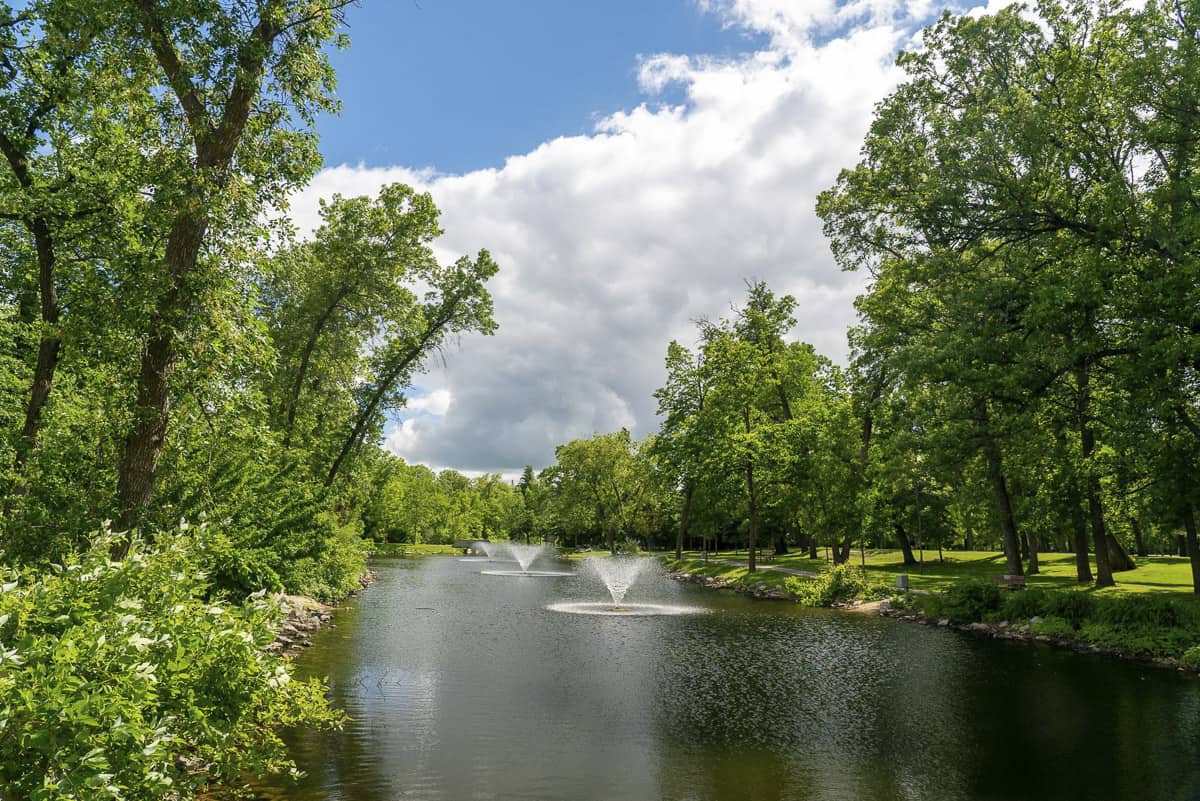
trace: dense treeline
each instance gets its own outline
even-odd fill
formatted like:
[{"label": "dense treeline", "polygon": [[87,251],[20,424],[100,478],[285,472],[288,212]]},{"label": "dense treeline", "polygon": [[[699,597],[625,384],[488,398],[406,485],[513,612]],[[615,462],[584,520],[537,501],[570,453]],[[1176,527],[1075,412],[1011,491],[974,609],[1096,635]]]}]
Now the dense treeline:
[{"label": "dense treeline", "polygon": [[[756,283],[731,319],[700,323],[696,348],[670,344],[666,383],[658,392],[663,429],[627,457],[651,456],[631,477],[593,486],[571,466],[574,451],[603,452],[602,439],[564,446],[547,476],[565,509],[591,498],[591,530],[661,534],[669,517],[681,545],[695,535],[757,546],[828,545],[836,562],[848,561],[855,546],[915,548],[1003,548],[1010,573],[1037,572],[1039,550],[1075,551],[1078,579],[1106,586],[1148,552],[1187,554],[1200,592],[1196,512],[1200,499],[1200,208],[1196,175],[1200,173],[1200,45],[1195,8],[1185,3],[1150,3],[1140,10],[1098,3],[1046,3],[978,17],[947,16],[924,32],[924,50],[899,57],[907,79],[878,106],[857,167],[845,171],[817,203],[836,257],[845,269],[869,271],[871,287],[857,302],[862,324],[851,332],[852,362],[843,370],[789,338],[794,301]],[[631,502],[653,476],[663,494],[654,503]]]},{"label": "dense treeline", "polygon": [[286,201],[320,166],[313,120],[337,108],[328,50],[344,44],[343,12],[352,0],[34,0],[0,7],[0,547],[5,574],[0,599],[0,798],[189,798],[204,784],[241,784],[243,772],[286,767],[276,725],[334,723],[319,686],[291,681],[288,665],[265,652],[278,610],[264,594],[282,590],[336,599],[357,586],[364,568],[363,529],[394,525],[389,507],[373,495],[382,426],[426,361],[459,332],[495,330],[486,282],[498,269],[486,251],[442,265],[432,255],[440,217],[430,197],[396,184],[373,198],[331,198],[323,205],[320,229],[300,239],[287,223]]},{"label": "dense treeline", "polygon": [[517,539],[531,532],[526,503],[532,471],[518,488],[497,473],[471,478],[449,469],[436,473],[424,465],[407,465],[400,459],[377,449],[363,461],[359,506],[366,538],[378,542],[447,544],[465,540]]}]

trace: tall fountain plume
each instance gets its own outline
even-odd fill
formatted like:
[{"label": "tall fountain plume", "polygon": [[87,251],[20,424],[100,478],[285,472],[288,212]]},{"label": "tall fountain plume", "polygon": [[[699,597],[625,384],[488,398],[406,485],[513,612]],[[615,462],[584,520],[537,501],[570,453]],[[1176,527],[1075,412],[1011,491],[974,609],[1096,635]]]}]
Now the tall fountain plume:
[{"label": "tall fountain plume", "polygon": [[512,556],[520,565],[521,572],[528,572],[529,567],[537,557],[543,550],[545,546],[538,544],[522,544],[509,542],[507,547]]},{"label": "tall fountain plume", "polygon": [[609,592],[614,607],[620,607],[629,589],[641,575],[657,563],[653,558],[643,557],[619,557],[605,558],[599,557],[586,560],[588,564],[605,585]]}]

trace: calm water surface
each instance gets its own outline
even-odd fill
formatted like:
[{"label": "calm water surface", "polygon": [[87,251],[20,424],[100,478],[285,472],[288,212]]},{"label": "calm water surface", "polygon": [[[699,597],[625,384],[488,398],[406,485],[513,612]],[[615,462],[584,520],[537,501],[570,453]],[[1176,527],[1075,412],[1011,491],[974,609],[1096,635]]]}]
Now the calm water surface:
[{"label": "calm water surface", "polygon": [[378,561],[379,582],[344,609],[298,660],[300,673],[328,676],[333,700],[352,717],[341,733],[290,733],[289,744],[306,778],[263,789],[264,798],[298,801],[744,801],[796,799],[830,801],[1004,801],[1052,799],[1056,801],[1197,801],[1200,797],[1200,682],[1174,672],[859,615],[812,610],[704,590],[660,578],[642,578],[626,599],[704,606],[706,615],[634,618],[589,617],[546,611],[552,601],[605,599],[604,587],[590,578],[520,578],[479,575],[486,564],[429,558]]}]

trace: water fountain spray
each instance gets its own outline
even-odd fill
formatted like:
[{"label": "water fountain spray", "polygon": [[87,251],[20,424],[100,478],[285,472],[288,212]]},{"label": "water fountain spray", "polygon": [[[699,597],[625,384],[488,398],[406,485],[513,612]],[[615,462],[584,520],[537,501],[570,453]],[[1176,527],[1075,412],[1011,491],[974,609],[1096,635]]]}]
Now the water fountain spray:
[{"label": "water fountain spray", "polygon": [[523,544],[510,542],[506,544],[509,552],[520,566],[521,572],[528,573],[530,566],[533,562],[544,550],[544,546],[540,544]]},{"label": "water fountain spray", "polygon": [[611,603],[598,602],[562,602],[550,604],[545,608],[551,611],[583,615],[622,616],[674,615],[701,613],[707,611],[704,607],[654,603],[626,603],[625,598],[630,589],[640,577],[659,568],[659,563],[652,557],[595,557],[584,560],[589,572],[601,580],[609,592]]},{"label": "water fountain spray", "polygon": [[588,565],[605,585],[610,594],[614,609],[619,610],[627,592],[641,574],[651,568],[656,563],[650,558],[611,557],[613,558],[594,558],[588,560]]}]

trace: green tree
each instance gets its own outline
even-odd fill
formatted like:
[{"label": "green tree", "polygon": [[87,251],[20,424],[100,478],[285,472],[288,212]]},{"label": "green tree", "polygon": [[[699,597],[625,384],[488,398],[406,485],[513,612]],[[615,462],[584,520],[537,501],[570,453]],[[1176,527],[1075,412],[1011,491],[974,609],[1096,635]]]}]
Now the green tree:
[{"label": "green tree", "polygon": [[119,526],[132,528],[151,496],[156,470],[167,437],[172,379],[185,343],[184,338],[213,285],[221,276],[221,261],[205,251],[215,236],[229,236],[251,225],[269,202],[279,202],[320,164],[310,126],[317,113],[334,109],[332,73],[324,46],[334,38],[347,0],[256,0],[246,8],[199,2],[163,4],[154,0],[136,0],[126,21],[131,52],[149,49],[159,69],[160,85],[154,93],[161,129],[174,146],[174,156],[161,173],[146,177],[165,227],[151,235],[163,239],[159,268],[149,275],[148,308],[134,409],[118,477]]}]

